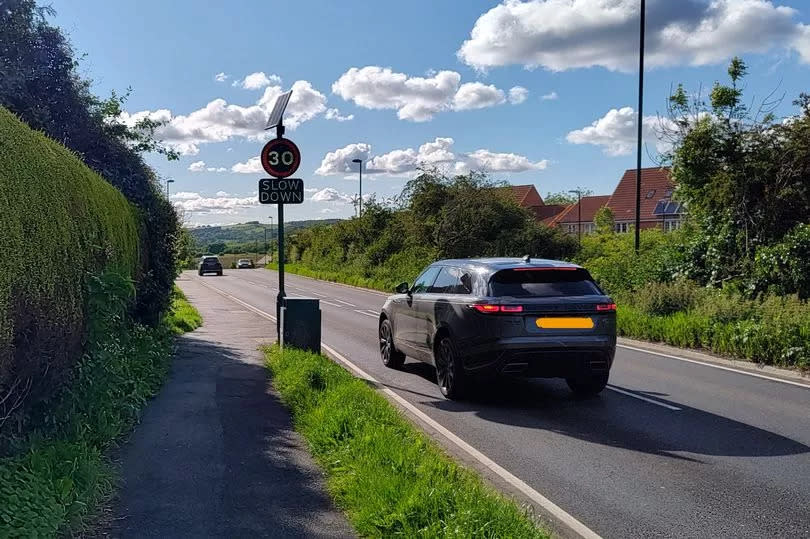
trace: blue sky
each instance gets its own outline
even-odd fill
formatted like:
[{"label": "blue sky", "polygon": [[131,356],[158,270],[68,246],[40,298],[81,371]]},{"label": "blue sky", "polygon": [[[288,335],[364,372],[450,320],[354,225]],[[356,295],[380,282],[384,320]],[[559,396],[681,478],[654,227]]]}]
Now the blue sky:
[{"label": "blue sky", "polygon": [[[175,202],[185,209],[188,223],[228,223],[267,218],[275,209],[255,205],[256,182],[264,175],[254,163],[262,145],[261,116],[276,94],[295,85],[292,125],[287,134],[302,150],[302,164],[298,174],[310,190],[305,204],[288,207],[288,219],[346,217],[355,211],[347,198],[357,191],[356,174],[348,163],[353,156],[368,160],[363,191],[383,197],[397,194],[418,162],[432,161],[451,171],[485,167],[494,177],[517,184],[534,183],[542,194],[581,186],[599,194],[611,192],[623,170],[635,167],[633,141],[635,110],[637,98],[637,3],[630,0],[441,1],[375,2],[314,0],[214,2],[166,1],[53,0],[54,23],[65,29],[82,60],[80,69],[100,95],[133,87],[126,109],[132,121],[145,115],[169,121],[161,136],[186,154],[171,164],[152,155],[148,160],[162,176],[174,179]],[[683,0],[648,1],[648,48],[644,110],[648,152],[657,152],[653,126],[657,113],[664,113],[669,88],[682,81],[691,91],[724,79],[729,56],[739,53],[749,64],[745,95],[762,98],[774,88],[787,96],[777,112],[790,115],[792,102],[810,78],[810,6],[799,0]]]}]

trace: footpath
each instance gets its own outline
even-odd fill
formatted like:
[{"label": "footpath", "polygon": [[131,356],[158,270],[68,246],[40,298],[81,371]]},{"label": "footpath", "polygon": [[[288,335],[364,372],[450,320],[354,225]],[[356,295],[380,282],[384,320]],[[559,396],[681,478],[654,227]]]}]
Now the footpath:
[{"label": "footpath", "polygon": [[98,531],[104,537],[354,537],[354,533],[343,515],[334,507],[327,493],[321,473],[308,453],[302,440],[292,428],[289,415],[271,386],[258,345],[272,341],[275,329],[266,321],[226,300],[197,282],[181,277],[177,283],[203,316],[204,326],[178,339],[178,347],[167,383],[148,407],[142,421],[119,453],[122,482],[106,529]]}]

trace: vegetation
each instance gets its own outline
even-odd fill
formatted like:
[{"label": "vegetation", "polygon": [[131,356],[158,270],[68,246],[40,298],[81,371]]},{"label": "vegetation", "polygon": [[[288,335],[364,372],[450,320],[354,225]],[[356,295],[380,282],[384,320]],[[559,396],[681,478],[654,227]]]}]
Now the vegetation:
[{"label": "vegetation", "polygon": [[142,227],[134,209],[120,193],[60,145],[27,127],[0,106],[0,218],[0,249],[14,256],[0,256],[0,432],[10,429],[19,431],[23,423],[21,417],[13,418],[15,412],[23,412],[24,404],[46,396],[67,379],[71,368],[81,355],[87,321],[87,275],[113,270],[130,281],[139,277],[141,270],[138,230]]},{"label": "vegetation", "polygon": [[117,438],[131,429],[144,405],[158,389],[167,371],[171,352],[171,333],[167,326],[149,327],[133,322],[129,314],[134,289],[128,277],[108,271],[87,280],[89,313],[88,347],[71,374],[70,383],[62,385],[45,399],[38,402],[27,414],[24,434],[3,440],[4,455],[0,460],[0,537],[45,537],[80,532],[87,527],[100,503],[112,493],[113,473],[103,454]]},{"label": "vegetation", "polygon": [[202,325],[202,317],[195,307],[189,302],[183,292],[175,285],[173,292],[172,305],[166,316],[166,323],[171,332],[178,335],[195,330]]},{"label": "vegetation", "polygon": [[[137,292],[132,312],[140,322],[156,325],[169,305],[169,298],[175,275],[174,242],[179,231],[178,217],[163,195],[155,173],[142,161],[141,152],[161,152],[171,159],[178,157],[152,138],[159,123],[144,119],[132,127],[121,121],[122,105],[126,98],[113,93],[108,99],[99,99],[90,92],[91,82],[80,77],[72,49],[60,30],[47,23],[46,16],[54,14],[51,8],[37,8],[34,0],[11,0],[3,2],[0,14],[0,103],[30,126],[70,149],[74,155],[116,188],[136,207],[141,218],[139,222],[140,252],[138,259],[140,266],[136,282]],[[63,188],[77,180],[69,176],[61,180]],[[65,250],[74,248],[73,244],[63,244]],[[28,188],[38,181],[26,182]],[[49,189],[48,198],[56,192]],[[26,216],[35,213],[28,208]]]},{"label": "vegetation", "polygon": [[527,515],[514,504],[484,485],[474,474],[462,468],[447,457],[422,433],[401,416],[383,397],[366,384],[323,356],[295,350],[273,348],[265,351],[275,386],[292,413],[296,429],[303,435],[316,459],[327,473],[329,491],[361,536],[444,537],[547,537]]},{"label": "vegetation", "polygon": [[[245,223],[222,226],[200,226],[188,230],[200,250],[200,254],[221,254],[210,249],[212,245],[217,249],[222,249],[221,253],[232,244],[248,245],[250,247],[240,252],[255,251],[255,245],[263,246],[266,229],[268,242],[277,234],[276,224],[262,223],[255,221]],[[291,232],[313,226],[334,224],[340,220],[334,219],[314,220],[293,221],[285,223],[285,232]]]}]

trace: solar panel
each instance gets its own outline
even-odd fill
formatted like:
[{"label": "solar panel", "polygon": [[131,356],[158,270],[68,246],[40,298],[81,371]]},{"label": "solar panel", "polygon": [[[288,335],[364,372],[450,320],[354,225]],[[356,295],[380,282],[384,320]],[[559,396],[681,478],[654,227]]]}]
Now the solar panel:
[{"label": "solar panel", "polygon": [[280,95],[279,95],[275,103],[266,125],[265,130],[274,128],[281,123],[282,117],[287,105],[288,105],[292,93],[292,89]]},{"label": "solar panel", "polygon": [[657,204],[653,212],[654,215],[661,215],[665,213],[666,212],[667,202],[666,200],[660,200]]}]

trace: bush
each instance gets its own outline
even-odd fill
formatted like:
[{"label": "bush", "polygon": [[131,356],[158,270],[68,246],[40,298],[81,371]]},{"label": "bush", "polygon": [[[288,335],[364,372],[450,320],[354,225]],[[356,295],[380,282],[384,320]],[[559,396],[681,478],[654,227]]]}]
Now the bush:
[{"label": "bush", "polygon": [[700,296],[701,289],[694,283],[681,278],[670,283],[663,283],[651,282],[637,290],[634,295],[634,305],[647,314],[658,315],[666,315],[681,311],[688,311],[696,304]]},{"label": "bush", "polygon": [[0,400],[9,395],[0,411],[0,428],[13,407],[19,408],[25,400],[33,402],[50,393],[63,382],[70,368],[81,355],[88,320],[87,277],[106,270],[115,272],[128,282],[138,278],[137,268],[142,267],[139,251],[139,221],[133,208],[117,190],[85,166],[64,147],[27,127],[0,106],[0,252],[5,253],[0,259]]},{"label": "bush", "polygon": [[202,325],[202,318],[196,308],[187,301],[187,299],[181,290],[175,286],[173,293],[172,305],[166,316],[166,323],[171,331],[177,335],[192,331]]},{"label": "bush", "polygon": [[797,293],[801,299],[810,299],[810,224],[803,224],[798,226],[786,235],[780,242],[773,245],[760,248],[756,255],[753,287],[755,291],[770,291],[779,294],[790,294]]}]

